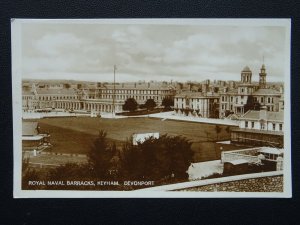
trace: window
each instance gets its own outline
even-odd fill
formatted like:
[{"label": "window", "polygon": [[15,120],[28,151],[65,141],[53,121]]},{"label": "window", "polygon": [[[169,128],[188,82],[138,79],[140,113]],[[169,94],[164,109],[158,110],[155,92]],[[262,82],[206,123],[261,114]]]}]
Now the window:
[{"label": "window", "polygon": [[265,129],[264,123],[260,123],[260,129],[263,130]]},{"label": "window", "polygon": [[245,128],[248,128],[248,121],[245,121]]},{"label": "window", "polygon": [[261,103],[265,102],[264,101],[263,97],[261,97]]},{"label": "window", "polygon": [[272,102],[271,101],[269,97],[268,99],[268,103]]},{"label": "window", "polygon": [[279,129],[281,132],[283,127],[282,124],[279,124]]},{"label": "window", "polygon": [[242,94],[244,91],[243,87],[241,90]]},{"label": "window", "polygon": [[272,125],[273,129],[274,131],[276,127],[276,126],[277,125],[273,123]]},{"label": "window", "polygon": [[254,128],[254,122],[251,122],[251,128]]}]

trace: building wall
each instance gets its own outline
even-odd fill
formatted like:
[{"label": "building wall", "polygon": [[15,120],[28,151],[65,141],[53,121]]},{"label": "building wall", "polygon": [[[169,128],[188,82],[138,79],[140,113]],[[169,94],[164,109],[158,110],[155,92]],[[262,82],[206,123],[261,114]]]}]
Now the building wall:
[{"label": "building wall", "polygon": [[263,133],[259,133],[247,132],[247,130],[234,130],[234,128],[231,132],[231,142],[234,143],[249,145],[254,146],[252,145],[260,146],[283,147],[284,145],[284,138],[283,134],[276,134],[276,132],[274,132],[274,134]]},{"label": "building wall", "polygon": [[283,175],[278,176],[264,177],[241,180],[223,183],[219,183],[208,185],[198,187],[188,188],[180,190],[181,191],[187,191],[208,192],[223,192],[221,191],[228,192],[283,192]]},{"label": "building wall", "polygon": [[284,126],[283,122],[273,122],[267,121],[264,123],[259,122],[261,121],[251,120],[241,120],[239,124],[239,127],[243,129],[257,130],[274,131],[278,131],[282,132],[284,130]]},{"label": "building wall", "polygon": [[37,92],[40,90],[49,90],[44,88],[40,89],[33,88],[34,90],[33,94],[29,96],[24,94],[22,97],[22,105],[24,111],[38,109],[51,108],[55,108],[67,110],[84,110],[88,111],[111,112],[115,109],[115,112],[123,112],[122,108],[127,98],[134,98],[138,104],[143,104],[149,99],[154,99],[157,105],[161,105],[164,98],[172,98],[175,94],[174,90],[170,89],[154,89],[118,88],[120,89],[103,88],[83,90],[77,90],[76,93],[72,93],[68,94],[64,93],[60,93],[60,90],[67,90],[62,86],[56,87],[57,93],[53,94],[53,89],[51,94],[41,94]]},{"label": "building wall", "polygon": [[[175,96],[174,101],[174,108],[177,109],[187,110],[186,109],[193,111],[198,111],[198,115],[205,118],[208,118],[212,116],[214,112],[213,113],[214,108],[213,107],[214,104],[218,105],[219,99],[219,97],[200,97],[190,98]],[[216,106],[217,108],[219,107],[217,106]]]}]

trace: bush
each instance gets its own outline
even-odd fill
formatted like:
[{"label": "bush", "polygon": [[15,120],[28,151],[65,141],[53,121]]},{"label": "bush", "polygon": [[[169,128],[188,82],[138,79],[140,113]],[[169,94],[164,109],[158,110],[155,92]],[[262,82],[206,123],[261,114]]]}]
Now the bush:
[{"label": "bush", "polygon": [[134,98],[130,98],[126,100],[123,106],[123,110],[132,112],[136,110],[138,106],[138,105],[135,99]]},{"label": "bush", "polygon": [[193,152],[191,149],[191,143],[186,139],[180,136],[172,137],[164,135],[158,139],[150,138],[135,146],[128,142],[123,146],[122,155],[120,161],[120,167],[123,174],[122,176],[133,180],[153,180],[155,181],[163,179],[186,179],[188,176],[186,172],[193,158]]}]

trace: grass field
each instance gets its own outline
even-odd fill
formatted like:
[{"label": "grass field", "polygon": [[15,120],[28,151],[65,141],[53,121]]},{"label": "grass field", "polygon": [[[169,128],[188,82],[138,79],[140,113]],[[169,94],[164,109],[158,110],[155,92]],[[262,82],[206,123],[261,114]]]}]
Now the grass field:
[{"label": "grass field", "polygon": [[[97,136],[99,130],[105,130],[109,139],[116,142],[118,146],[122,143],[134,133],[159,132],[160,134],[177,135],[183,136],[194,142],[195,142],[192,147],[195,152],[195,161],[213,160],[219,157],[220,153],[220,144],[215,144],[214,141],[227,140],[231,137],[226,126],[219,124],[220,130],[218,136],[216,133],[216,125],[191,122],[168,120],[164,120],[153,118],[127,118],[121,119],[89,118],[80,118],[66,117],[64,118],[45,118],[38,120],[42,132],[49,132],[51,136],[52,151],[56,152],[75,153],[86,153],[90,148],[93,141]],[[235,149],[226,145],[222,149],[229,148],[228,150]]]}]

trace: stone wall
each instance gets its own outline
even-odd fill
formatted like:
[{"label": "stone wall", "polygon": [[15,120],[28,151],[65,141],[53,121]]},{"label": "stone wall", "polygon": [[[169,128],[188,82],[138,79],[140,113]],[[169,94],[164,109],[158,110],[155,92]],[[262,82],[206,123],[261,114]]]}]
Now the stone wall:
[{"label": "stone wall", "polygon": [[246,179],[221,183],[218,183],[207,185],[197,187],[187,188],[179,190],[177,191],[187,191],[208,192],[223,192],[221,191],[228,192],[283,192],[283,175],[279,175],[277,176],[263,177]]}]

